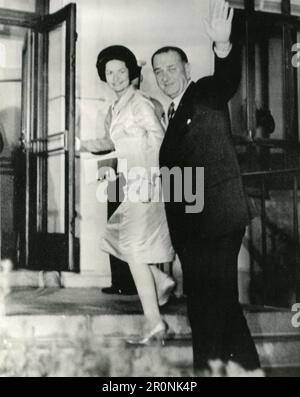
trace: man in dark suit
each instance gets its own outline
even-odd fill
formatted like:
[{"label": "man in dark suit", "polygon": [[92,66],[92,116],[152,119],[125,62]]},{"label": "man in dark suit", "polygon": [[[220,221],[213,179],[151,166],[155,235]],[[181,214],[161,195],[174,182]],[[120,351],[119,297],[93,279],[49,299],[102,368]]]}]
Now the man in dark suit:
[{"label": "man in dark suit", "polygon": [[[158,86],[172,101],[168,112],[169,123],[160,153],[160,167],[170,169],[178,166],[182,171],[188,167],[193,170],[192,184],[195,188],[197,167],[204,167],[204,210],[197,213],[190,213],[186,211],[187,200],[183,197],[181,203],[171,198],[165,205],[172,242],[181,262],[187,298],[188,314],[191,326],[195,369],[200,370],[207,368],[208,360],[213,359],[231,360],[239,363],[248,369],[259,367],[258,356],[238,299],[237,260],[246,226],[249,221],[249,213],[238,164],[231,136],[229,113],[227,103],[238,87],[240,76],[240,66],[237,48],[230,43],[233,10],[222,0],[217,0],[211,23],[205,22],[207,33],[214,43],[215,61],[215,71],[213,76],[202,78],[195,83],[190,80],[190,66],[186,55],[181,49],[174,47],[165,47],[158,50],[152,57],[152,63]],[[162,180],[165,197],[170,193],[164,189],[170,189]],[[171,192],[176,186],[176,178],[171,187]]]},{"label": "man in dark suit", "polygon": [[[102,288],[102,292],[106,294],[131,295],[136,295],[137,292],[133,278],[127,263],[112,255],[109,255],[110,266],[111,270],[111,286]],[[123,175],[118,175],[116,181],[109,181],[108,187],[108,191],[116,192],[117,196],[112,194],[112,200],[110,200],[110,194],[108,194],[107,213],[107,219],[109,219],[117,209],[121,203],[123,199],[119,194],[122,190],[122,188],[125,182]],[[110,108],[107,115],[105,119],[105,123],[104,127],[106,132],[108,132],[110,127],[112,115],[111,108]],[[117,163],[113,164],[115,165],[110,164],[110,166],[116,170],[117,168]]]},{"label": "man in dark suit", "polygon": [[[137,294],[137,292],[134,281],[131,274],[129,267],[127,263],[112,255],[109,255],[110,264],[111,270],[111,286],[102,288],[102,292],[106,294],[131,295]],[[108,189],[111,189],[112,191],[117,193],[117,200],[108,201],[108,219],[111,217],[121,203],[122,199],[119,195],[120,190],[121,192],[120,184],[121,186],[126,183],[124,182],[121,174],[115,181],[110,181]]]}]

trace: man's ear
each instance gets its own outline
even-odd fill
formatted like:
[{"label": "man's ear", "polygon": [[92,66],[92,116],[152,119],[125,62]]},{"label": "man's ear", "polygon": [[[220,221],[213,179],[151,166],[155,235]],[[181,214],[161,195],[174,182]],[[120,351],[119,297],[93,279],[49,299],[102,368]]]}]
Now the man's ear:
[{"label": "man's ear", "polygon": [[191,66],[189,62],[185,63],[185,72],[188,79],[188,81],[191,77]]}]

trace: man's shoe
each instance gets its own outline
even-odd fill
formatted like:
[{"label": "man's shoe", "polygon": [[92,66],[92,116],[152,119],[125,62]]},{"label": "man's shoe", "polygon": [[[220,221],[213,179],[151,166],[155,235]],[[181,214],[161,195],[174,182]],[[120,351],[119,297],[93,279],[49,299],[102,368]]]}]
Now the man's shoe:
[{"label": "man's shoe", "polygon": [[119,289],[119,295],[127,295],[125,296],[137,295],[137,290],[135,289],[121,289],[123,288]]},{"label": "man's shoe", "polygon": [[124,295],[128,296],[131,295],[136,295],[137,293],[137,291],[132,289],[124,289],[118,288],[114,286],[110,286],[112,287],[108,287],[102,288],[102,293],[107,294]]},{"label": "man's shoe", "polygon": [[109,287],[102,288],[102,293],[107,294],[117,294],[119,293],[119,289],[113,286]]}]

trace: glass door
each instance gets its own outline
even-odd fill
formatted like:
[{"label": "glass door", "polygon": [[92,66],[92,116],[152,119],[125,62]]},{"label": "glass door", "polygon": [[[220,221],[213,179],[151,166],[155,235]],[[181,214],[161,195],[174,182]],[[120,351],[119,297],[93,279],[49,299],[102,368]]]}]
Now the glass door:
[{"label": "glass door", "polygon": [[75,130],[75,52],[76,30],[76,7],[73,3],[53,14],[41,18],[35,29],[30,29],[23,51],[22,134],[21,138],[24,152],[26,176],[26,212],[25,227],[21,255],[21,261],[27,268],[46,270],[76,270],[78,242],[75,242],[75,156],[74,148]]}]

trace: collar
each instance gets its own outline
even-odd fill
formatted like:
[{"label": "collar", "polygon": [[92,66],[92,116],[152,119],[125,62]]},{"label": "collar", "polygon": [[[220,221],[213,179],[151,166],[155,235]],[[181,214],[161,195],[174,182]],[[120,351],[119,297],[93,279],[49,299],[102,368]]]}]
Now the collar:
[{"label": "collar", "polygon": [[172,101],[174,104],[174,110],[176,111],[181,101],[181,100],[185,93],[188,88],[192,82],[192,80],[190,79],[185,89],[182,93],[172,100]]}]

